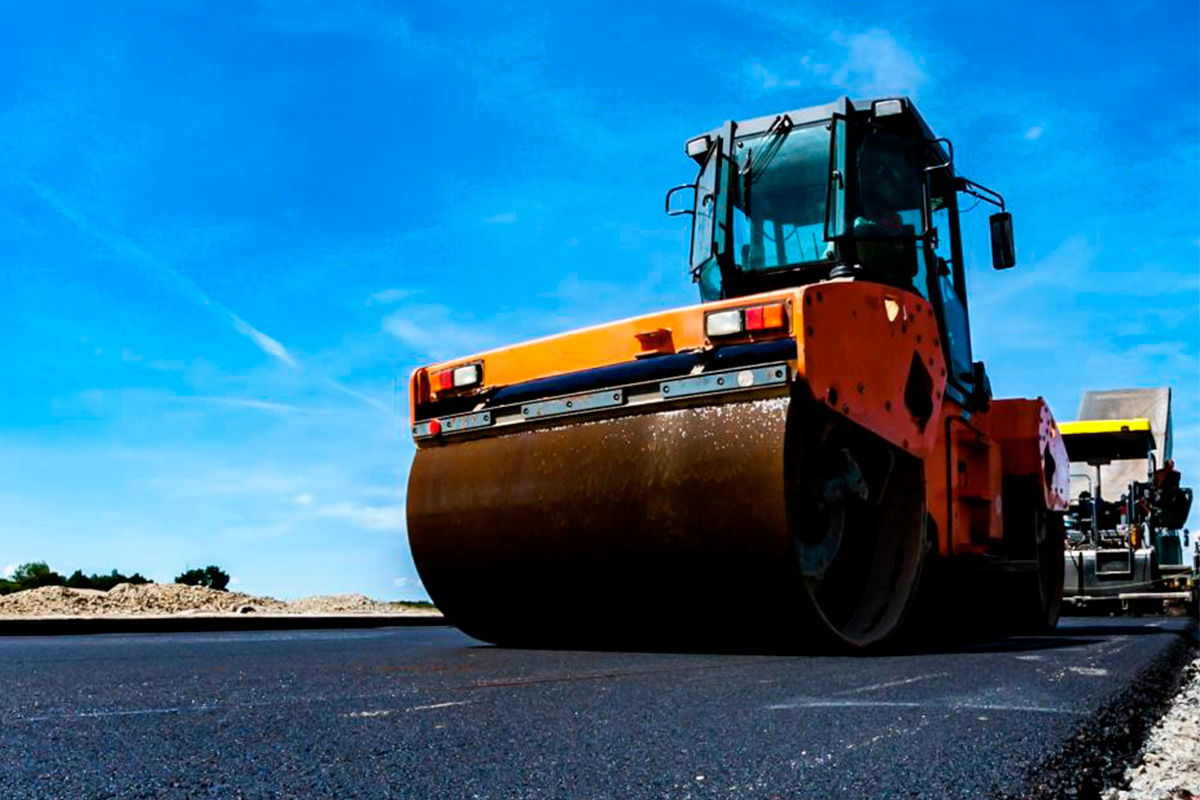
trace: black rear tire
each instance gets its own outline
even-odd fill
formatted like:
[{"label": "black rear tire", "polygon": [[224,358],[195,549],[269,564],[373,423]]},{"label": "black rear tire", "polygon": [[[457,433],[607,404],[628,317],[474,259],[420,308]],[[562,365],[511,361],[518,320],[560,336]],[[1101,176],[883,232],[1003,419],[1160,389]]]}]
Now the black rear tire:
[{"label": "black rear tire", "polygon": [[1064,579],[1064,560],[1065,540],[1064,527],[1061,515],[1039,507],[1036,512],[1037,538],[1036,557],[1038,565],[1036,574],[1016,576],[1011,588],[1012,596],[1011,628],[1013,632],[1032,635],[1049,633],[1055,629],[1061,614]]}]

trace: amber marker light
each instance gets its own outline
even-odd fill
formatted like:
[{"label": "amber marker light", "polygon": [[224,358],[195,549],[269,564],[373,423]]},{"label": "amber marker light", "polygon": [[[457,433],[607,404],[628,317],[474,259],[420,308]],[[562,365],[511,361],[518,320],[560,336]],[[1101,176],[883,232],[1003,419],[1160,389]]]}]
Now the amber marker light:
[{"label": "amber marker light", "polygon": [[776,331],[784,328],[786,324],[786,312],[784,303],[772,303],[761,305],[717,311],[706,314],[705,331],[710,338],[714,338],[765,331]]},{"label": "amber marker light", "polygon": [[785,321],[784,303],[774,303],[765,305],[747,308],[745,314],[745,328],[749,331],[778,329],[784,327]]}]

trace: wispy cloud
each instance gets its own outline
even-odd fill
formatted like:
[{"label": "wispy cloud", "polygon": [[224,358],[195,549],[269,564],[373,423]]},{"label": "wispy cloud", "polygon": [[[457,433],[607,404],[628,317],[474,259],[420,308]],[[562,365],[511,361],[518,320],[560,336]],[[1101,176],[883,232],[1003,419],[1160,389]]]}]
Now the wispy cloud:
[{"label": "wispy cloud", "polygon": [[453,310],[441,304],[412,304],[399,309],[383,319],[383,329],[419,356],[441,360],[480,351],[501,343],[505,337],[485,325],[458,318]]},{"label": "wispy cloud", "polygon": [[414,294],[413,290],[396,288],[392,288],[383,291],[372,293],[365,304],[369,306],[375,303],[382,304],[391,304],[404,299]]},{"label": "wispy cloud", "polygon": [[1044,126],[1039,124],[1030,127],[1026,129],[1022,137],[1027,140],[1036,140],[1040,138],[1044,131]]},{"label": "wispy cloud", "polygon": [[516,211],[510,211],[501,213],[483,219],[484,224],[511,224],[516,222],[518,218]]},{"label": "wispy cloud", "polygon": [[[248,339],[265,354],[294,370],[304,369],[300,363],[281,342],[265,333],[213,298],[192,280],[163,260],[152,255],[129,236],[96,222],[81,211],[62,194],[38,182],[26,179],[25,184],[49,207],[76,227],[79,231],[104,245],[123,262],[132,265],[148,278],[165,283],[198,306],[209,310],[230,324],[234,330]],[[391,409],[383,402],[351,388],[332,378],[320,376],[321,382],[384,413],[391,413]]]},{"label": "wispy cloud", "polygon": [[0,572],[0,577],[9,578],[15,574],[19,565],[15,564],[8,564]]},{"label": "wispy cloud", "polygon": [[[775,71],[757,61],[751,61],[746,68],[747,78],[753,85],[765,91],[770,91],[780,88],[793,88],[802,85],[803,81],[799,78],[785,78]],[[801,66],[807,66],[803,61]]]},{"label": "wispy cloud", "polygon": [[143,484],[154,489],[161,496],[172,498],[206,497],[218,495],[249,496],[277,501],[300,494],[313,480],[300,475],[288,474],[266,467],[254,467],[242,468],[222,467],[198,470],[194,465],[189,470],[157,475],[145,479]]},{"label": "wispy cloud", "polygon": [[814,49],[801,56],[784,60],[777,65],[769,66],[761,60],[750,61],[745,70],[746,81],[752,87],[765,92],[802,87],[828,86],[859,97],[898,94],[916,96],[930,81],[923,58],[901,42],[889,31],[881,28],[874,28],[861,32],[851,33],[836,31]]},{"label": "wispy cloud", "polygon": [[321,508],[319,512],[322,516],[344,520],[356,527],[371,531],[396,532],[404,530],[405,520],[405,509],[403,504],[371,505],[348,502],[340,502]]},{"label": "wispy cloud", "polygon": [[287,416],[299,414],[326,414],[331,412],[327,409],[316,408],[294,404],[248,398],[212,396],[181,397],[182,399],[199,401],[236,408],[243,408]]},{"label": "wispy cloud", "polygon": [[277,359],[292,368],[299,368],[299,364],[279,341],[267,335],[245,321],[236,314],[230,312],[230,316],[236,330],[249,338],[265,353]]},{"label": "wispy cloud", "polygon": [[260,331],[210,296],[193,281],[166,262],[152,255],[129,236],[98,223],[82,212],[63,195],[47,186],[31,180],[25,180],[26,185],[50,208],[75,226],[79,231],[104,245],[117,257],[136,268],[152,280],[164,282],[197,305],[210,311],[227,321],[238,332],[249,339],[266,354],[294,368],[299,365],[278,341]]},{"label": "wispy cloud", "polygon": [[843,57],[830,76],[830,83],[851,92],[871,95],[893,93],[916,94],[930,79],[924,69],[924,59],[903,45],[886,29],[874,28],[862,33],[847,34],[836,31],[832,37],[833,42],[843,49]]},{"label": "wispy cloud", "polygon": [[203,469],[197,474],[174,474],[146,479],[145,485],[156,489],[158,494],[175,502],[210,500],[225,506],[236,503],[243,519],[223,529],[242,535],[281,537],[305,530],[333,528],[333,519],[359,530],[401,532],[405,526],[405,509],[402,490],[392,486],[361,484],[360,479],[335,469],[298,468],[295,473],[264,465],[240,469],[225,467]]}]

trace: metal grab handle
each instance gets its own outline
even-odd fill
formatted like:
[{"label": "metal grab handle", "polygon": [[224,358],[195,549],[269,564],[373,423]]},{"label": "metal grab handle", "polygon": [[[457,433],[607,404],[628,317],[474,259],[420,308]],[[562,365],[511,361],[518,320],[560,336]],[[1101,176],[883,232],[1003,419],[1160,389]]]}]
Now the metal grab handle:
[{"label": "metal grab handle", "polygon": [[671,197],[678,191],[686,189],[691,189],[698,192],[698,184],[694,183],[688,184],[683,184],[673,187],[666,193],[665,202],[665,211],[668,216],[695,215],[695,210],[686,208],[672,210],[670,204]]}]

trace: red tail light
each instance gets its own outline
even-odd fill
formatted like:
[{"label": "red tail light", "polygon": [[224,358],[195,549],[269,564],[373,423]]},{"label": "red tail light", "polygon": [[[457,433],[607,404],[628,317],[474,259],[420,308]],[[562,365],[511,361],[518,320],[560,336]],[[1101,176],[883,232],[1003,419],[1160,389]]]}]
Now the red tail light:
[{"label": "red tail light", "polygon": [[706,316],[706,334],[711,338],[736,335],[748,332],[766,331],[782,329],[786,326],[786,312],[784,303],[771,303],[769,304],[712,312]]},{"label": "red tail light", "polygon": [[477,362],[452,367],[432,373],[430,377],[432,387],[439,392],[447,392],[452,390],[469,388],[479,385],[482,379],[482,363]]}]

